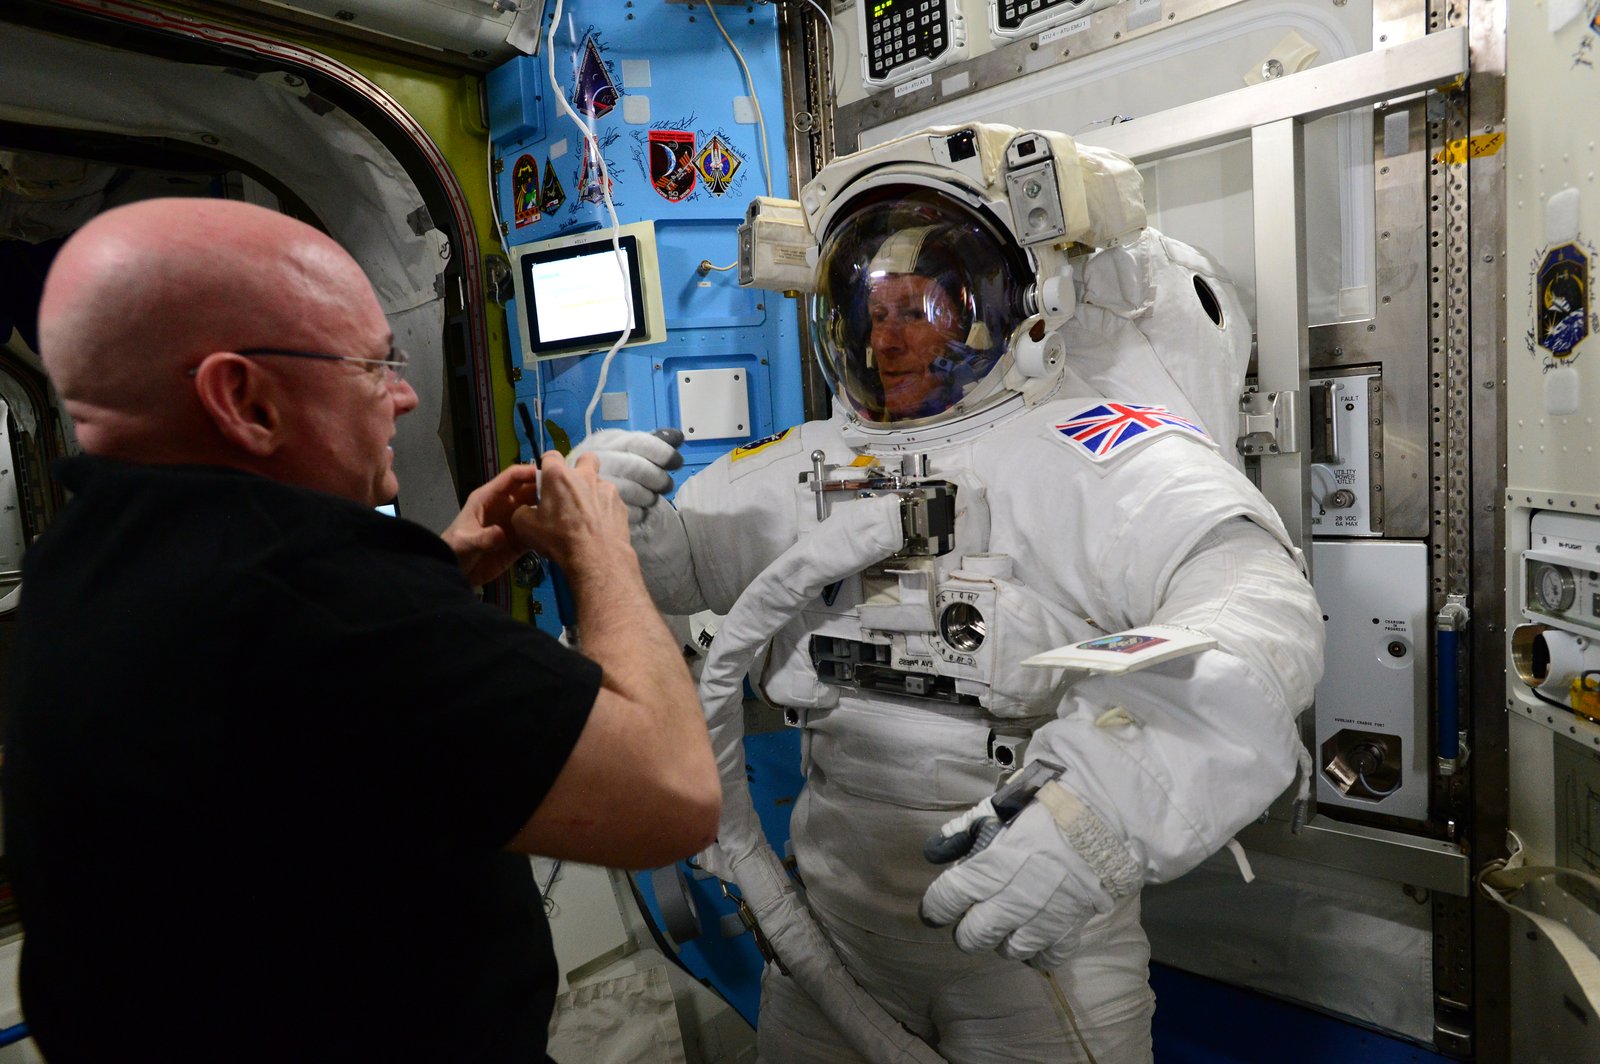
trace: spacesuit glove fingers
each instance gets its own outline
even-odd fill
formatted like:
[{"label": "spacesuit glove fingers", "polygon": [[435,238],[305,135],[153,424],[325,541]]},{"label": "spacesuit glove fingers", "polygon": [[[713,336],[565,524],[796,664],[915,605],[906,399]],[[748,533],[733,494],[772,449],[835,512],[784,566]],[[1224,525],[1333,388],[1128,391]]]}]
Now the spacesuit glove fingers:
[{"label": "spacesuit glove fingers", "polygon": [[938,833],[947,838],[968,832],[973,823],[985,816],[997,817],[991,798],[985,798],[967,810],[943,824]]},{"label": "spacesuit glove fingers", "polygon": [[[923,921],[931,926],[945,926],[960,920],[974,905],[986,901],[1007,886],[1027,860],[1028,854],[1002,846],[992,846],[980,853],[962,861],[937,877],[924,893],[920,908]],[[987,949],[1000,941],[998,935]]]},{"label": "spacesuit glove fingers", "polygon": [[959,949],[974,953],[996,950],[1005,955],[1007,943],[1018,937],[1030,953],[1037,948],[1035,944],[1041,933],[1039,929],[1052,923],[1053,915],[1047,907],[1053,893],[1050,884],[1052,875],[1047,862],[1041,862],[1031,855],[1025,855],[1010,879],[986,899],[972,905],[955,929],[954,938]]},{"label": "spacesuit glove fingers", "polygon": [[620,493],[625,487],[631,487],[636,495],[646,495],[653,499],[671,490],[673,483],[671,477],[658,465],[635,454],[623,452],[604,452],[599,455],[600,475],[605,479],[617,485]]},{"label": "spacesuit glove fingers", "polygon": [[944,865],[966,856],[973,846],[984,821],[988,820],[999,823],[990,799],[985,799],[958,816],[948,821],[924,842],[923,849],[924,859],[935,865]]},{"label": "spacesuit glove fingers", "polygon": [[1007,958],[1021,960],[1041,969],[1050,970],[1062,963],[1077,947],[1083,927],[1096,910],[1077,899],[1069,889],[1063,889],[1070,876],[1064,874],[1061,883],[1045,897],[1032,918],[1021,924],[1000,946],[999,952]]},{"label": "spacesuit glove fingers", "polygon": [[1048,972],[1056,970],[1066,965],[1081,944],[1081,930],[1075,930],[1051,946],[1024,958],[1026,964],[1038,970]]},{"label": "spacesuit glove fingers", "polygon": [[628,454],[636,457],[661,470],[672,470],[681,465],[681,456],[677,447],[653,433],[633,430],[603,429],[588,436],[573,449],[572,456],[592,452],[601,455],[603,462],[606,455]]}]

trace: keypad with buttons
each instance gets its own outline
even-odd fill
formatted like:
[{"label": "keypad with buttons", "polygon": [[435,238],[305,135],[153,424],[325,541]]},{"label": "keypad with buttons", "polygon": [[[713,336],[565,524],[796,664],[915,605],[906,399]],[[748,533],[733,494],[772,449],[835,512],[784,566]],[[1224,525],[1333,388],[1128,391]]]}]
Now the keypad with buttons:
[{"label": "keypad with buttons", "polygon": [[1089,0],[990,0],[998,6],[998,25],[1003,29],[1016,29],[1027,19],[1041,12],[1064,7],[1077,8],[1086,4]]},{"label": "keypad with buttons", "polygon": [[951,46],[947,6],[950,0],[860,0],[866,7],[867,24],[866,41],[869,75],[874,80],[886,78],[898,68],[918,60],[937,58]]}]

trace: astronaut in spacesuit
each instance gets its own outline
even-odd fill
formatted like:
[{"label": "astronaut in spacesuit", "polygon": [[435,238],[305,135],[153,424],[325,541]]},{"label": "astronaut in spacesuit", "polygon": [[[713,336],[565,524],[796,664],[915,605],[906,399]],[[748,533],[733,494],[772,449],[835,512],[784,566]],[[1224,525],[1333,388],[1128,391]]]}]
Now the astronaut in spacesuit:
[{"label": "astronaut in spacesuit", "polygon": [[[884,1047],[854,1033],[856,1005],[819,1006],[794,965],[766,969],[758,1034],[763,1061],[937,1060],[1138,1062],[1150,1059],[1149,947],[1139,924],[1139,888],[1179,876],[1222,847],[1294,781],[1302,750],[1295,724],[1321,672],[1321,616],[1292,545],[1272,508],[1219,450],[1248,356],[1249,328],[1227,281],[1196,252],[1146,229],[1072,267],[1073,289],[1045,286],[1035,257],[978,198],[921,179],[862,193],[821,233],[810,327],[836,401],[834,415],[734,450],[657,504],[671,452],[647,433],[600,433],[587,444],[636,509],[636,547],[658,605],[667,613],[728,613],[717,643],[741,626],[760,627],[771,648],[751,679],[803,732],[805,787],[793,813],[792,839],[806,910],[841,969],[919,1043]],[[1206,637],[1197,651],[1130,673],[1025,668],[1022,659],[1056,646],[1152,624],[1175,625]],[[945,867],[923,856],[931,837],[960,852],[1017,766],[1039,764],[1047,780],[993,838]],[[1181,365],[1231,364],[1207,396]],[[725,790],[743,778],[740,758],[725,752]],[[1055,138],[1058,163],[1071,166],[1070,140]]]}]

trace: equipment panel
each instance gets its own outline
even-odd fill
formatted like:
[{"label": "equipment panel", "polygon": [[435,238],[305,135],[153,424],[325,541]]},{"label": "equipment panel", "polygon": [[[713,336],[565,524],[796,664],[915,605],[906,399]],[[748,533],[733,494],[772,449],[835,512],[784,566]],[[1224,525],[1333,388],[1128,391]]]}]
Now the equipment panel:
[{"label": "equipment panel", "polygon": [[1579,635],[1600,634],[1600,517],[1542,511],[1535,513],[1530,522],[1530,548],[1522,553],[1522,609],[1526,616]]},{"label": "equipment panel", "polygon": [[964,18],[955,0],[860,0],[858,24],[863,85],[869,91],[877,91],[964,56],[966,39]]},{"label": "equipment panel", "polygon": [[1311,526],[1315,536],[1374,536],[1382,533],[1382,435],[1381,372],[1343,376],[1313,377],[1310,382],[1309,405],[1311,420]]},{"label": "equipment panel", "polygon": [[1347,543],[1318,541],[1312,552],[1317,595],[1327,616],[1325,671],[1315,697],[1316,728],[1317,802],[1322,805],[1379,812],[1419,820],[1426,818],[1429,780],[1427,656],[1428,622],[1428,551],[1422,543]]}]

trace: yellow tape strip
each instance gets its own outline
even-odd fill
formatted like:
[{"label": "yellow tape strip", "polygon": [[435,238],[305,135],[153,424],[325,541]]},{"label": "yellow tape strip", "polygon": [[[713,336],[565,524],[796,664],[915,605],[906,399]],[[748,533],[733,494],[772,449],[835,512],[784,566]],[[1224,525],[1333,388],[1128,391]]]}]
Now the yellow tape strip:
[{"label": "yellow tape strip", "polygon": [[1502,131],[1491,134],[1484,134],[1452,141],[1441,151],[1435,155],[1434,162],[1450,165],[1460,165],[1471,159],[1487,157],[1496,154],[1505,146],[1505,135]]}]

